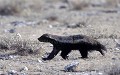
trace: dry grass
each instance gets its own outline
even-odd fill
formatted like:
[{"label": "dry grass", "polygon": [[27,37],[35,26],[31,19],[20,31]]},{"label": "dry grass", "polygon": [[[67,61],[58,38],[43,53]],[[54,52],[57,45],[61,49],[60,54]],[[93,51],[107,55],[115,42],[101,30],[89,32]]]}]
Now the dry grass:
[{"label": "dry grass", "polygon": [[0,0],[0,15],[5,15],[3,16],[12,15],[16,15],[20,14],[21,10],[22,12],[21,6],[21,2],[18,0],[8,1],[10,0]]},{"label": "dry grass", "polygon": [[120,0],[106,0],[107,2],[108,7],[118,7],[120,2]]},{"label": "dry grass", "polygon": [[68,0],[68,2],[70,9],[76,10],[80,10],[84,9],[84,8],[89,6],[89,3],[85,2],[87,1],[81,0]]},{"label": "dry grass", "polygon": [[6,5],[0,8],[0,15],[16,15],[20,13],[21,12],[19,8],[15,5]]},{"label": "dry grass", "polygon": [[46,17],[47,20],[51,21],[55,21],[59,18],[58,17],[54,15],[50,15]]},{"label": "dry grass", "polygon": [[31,54],[35,54],[33,55],[39,54],[40,54],[40,53],[42,50],[42,48],[40,48],[39,43],[37,41],[25,40],[19,37],[19,36],[10,37],[6,36],[8,37],[2,37],[0,43],[0,49],[3,50],[10,50],[8,51],[12,50],[10,51],[15,50],[15,53],[12,53],[16,55],[17,54],[18,55],[25,56]]},{"label": "dry grass", "polygon": [[115,7],[119,7],[120,0],[99,0],[101,1],[98,0],[98,1],[97,3],[97,0],[68,0],[67,1],[70,7],[70,9],[77,10],[81,10],[86,8],[95,4],[96,6],[97,4],[98,3],[102,3],[100,5],[98,4],[98,6],[108,8],[109,8],[113,7],[111,8]]},{"label": "dry grass", "polygon": [[13,15],[27,14],[28,14],[28,11],[35,12],[37,12],[41,10],[42,6],[44,6],[44,4],[42,0],[33,0],[35,1],[31,0],[27,1],[29,0],[11,0],[13,1],[9,0],[0,0],[0,15],[6,16]]},{"label": "dry grass", "polygon": [[[11,0],[13,1],[7,0],[0,0],[0,15],[19,15],[20,13],[24,14],[28,14],[28,10],[30,12],[40,12],[43,8],[43,10],[46,9],[45,1],[41,0],[28,0],[30,1],[26,0]],[[93,1],[85,0],[62,0],[63,2],[67,2],[69,6],[70,9],[75,10],[81,10],[86,8],[90,6],[92,1],[95,2],[92,0]],[[107,0],[106,5],[104,5],[108,7],[115,6],[119,6],[120,0],[115,0],[113,3],[113,0]],[[51,2],[61,1],[59,0],[49,0],[51,1],[47,0],[49,1],[46,0],[47,3],[48,1],[48,4]]]}]

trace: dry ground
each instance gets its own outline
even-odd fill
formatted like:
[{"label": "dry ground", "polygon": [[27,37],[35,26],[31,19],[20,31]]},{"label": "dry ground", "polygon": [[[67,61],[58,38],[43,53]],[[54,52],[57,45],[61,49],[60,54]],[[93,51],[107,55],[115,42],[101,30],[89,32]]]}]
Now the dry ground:
[{"label": "dry ground", "polygon": [[[73,75],[101,75],[101,73],[103,73],[102,75],[110,75],[110,74],[110,72],[115,72],[117,68],[117,72],[116,75],[118,75],[119,75],[120,71],[120,50],[116,50],[116,44],[115,39],[120,39],[120,7],[119,0],[86,0],[12,0],[14,1],[8,0],[0,0],[0,37],[2,42],[0,42],[3,46],[7,47],[7,49],[5,49],[1,47],[0,52],[1,56],[0,63],[0,74],[4,74],[7,75],[9,72],[14,70],[18,72],[19,75]],[[107,52],[105,56],[103,56],[98,52],[93,52],[89,53],[89,58],[84,60],[80,58],[81,56],[78,51],[74,51],[69,54],[69,60],[63,60],[58,54],[53,60],[49,61],[42,61],[41,58],[45,53],[47,53],[51,52],[52,48],[52,44],[42,43],[38,42],[37,38],[43,34],[46,33],[61,35],[65,35],[82,34],[90,36],[95,38],[107,47]],[[78,71],[79,72],[64,72],[64,67],[69,64],[74,61],[75,61],[79,62]],[[21,46],[28,54],[24,55],[21,51]],[[29,54],[27,47],[28,48],[34,52],[30,54]],[[28,68],[28,70],[24,70],[24,66]],[[8,55],[8,59],[4,58],[7,57],[4,55]],[[35,50],[39,50],[39,51],[34,53]],[[115,71],[111,68],[113,68],[116,67]],[[17,46],[13,48],[13,44]],[[13,55],[11,56],[13,57],[9,57],[9,54]],[[116,73],[112,74],[111,75],[115,75]],[[25,44],[23,43],[25,40]]]}]

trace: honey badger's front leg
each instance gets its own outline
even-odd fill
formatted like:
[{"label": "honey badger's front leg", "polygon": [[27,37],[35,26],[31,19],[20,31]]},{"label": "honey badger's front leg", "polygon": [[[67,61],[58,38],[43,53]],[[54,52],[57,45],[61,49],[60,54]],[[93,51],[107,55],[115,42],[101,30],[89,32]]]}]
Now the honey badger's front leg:
[{"label": "honey badger's front leg", "polygon": [[62,58],[64,59],[68,59],[68,54],[72,51],[70,50],[64,49],[66,50],[62,50],[61,55]]},{"label": "honey badger's front leg", "polygon": [[54,58],[58,53],[60,50],[57,50],[54,46],[52,51],[47,58],[41,58],[44,60],[50,60]]}]

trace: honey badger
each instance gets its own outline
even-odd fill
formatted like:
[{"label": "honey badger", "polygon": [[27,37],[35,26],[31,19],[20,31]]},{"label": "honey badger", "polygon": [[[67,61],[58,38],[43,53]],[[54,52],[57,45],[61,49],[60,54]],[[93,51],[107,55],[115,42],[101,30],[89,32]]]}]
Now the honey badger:
[{"label": "honey badger", "polygon": [[53,49],[52,51],[47,58],[43,58],[43,60],[49,60],[53,59],[61,50],[61,57],[64,59],[68,59],[68,56],[67,56],[71,51],[72,50],[79,50],[80,53],[82,57],[80,58],[88,58],[88,52],[91,51],[95,51],[95,50],[100,52],[103,56],[105,55],[103,51],[106,51],[106,47],[96,40],[88,36],[84,35],[75,35],[65,36],[61,36],[49,34],[43,34],[42,36],[37,39],[41,42],[47,42],[53,44]]}]

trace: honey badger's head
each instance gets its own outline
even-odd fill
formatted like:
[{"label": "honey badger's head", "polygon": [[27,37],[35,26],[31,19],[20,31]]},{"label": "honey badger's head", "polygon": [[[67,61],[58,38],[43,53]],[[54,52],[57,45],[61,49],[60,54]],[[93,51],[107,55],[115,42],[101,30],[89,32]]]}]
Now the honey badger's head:
[{"label": "honey badger's head", "polygon": [[37,39],[41,42],[50,42],[51,38],[50,36],[52,35],[49,34],[43,34],[42,36]]},{"label": "honey badger's head", "polygon": [[107,51],[106,47],[103,45],[99,43],[97,45],[97,51],[98,51],[103,55],[105,55],[103,51]]}]

